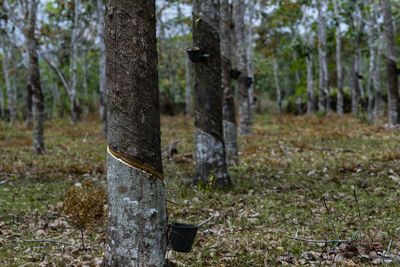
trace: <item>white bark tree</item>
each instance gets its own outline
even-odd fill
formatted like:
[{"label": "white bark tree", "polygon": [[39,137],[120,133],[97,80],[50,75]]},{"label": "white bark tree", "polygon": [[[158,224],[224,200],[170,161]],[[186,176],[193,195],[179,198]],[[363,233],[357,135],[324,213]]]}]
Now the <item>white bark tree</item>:
[{"label": "white bark tree", "polygon": [[338,89],[337,96],[337,103],[336,110],[337,114],[342,115],[343,115],[344,111],[344,107],[343,84],[343,79],[342,56],[342,45],[341,28],[340,30],[341,24],[341,17],[339,13],[338,1],[341,1],[339,0],[333,0],[335,17],[336,27],[335,36],[336,34],[336,57],[337,79],[337,85]]}]

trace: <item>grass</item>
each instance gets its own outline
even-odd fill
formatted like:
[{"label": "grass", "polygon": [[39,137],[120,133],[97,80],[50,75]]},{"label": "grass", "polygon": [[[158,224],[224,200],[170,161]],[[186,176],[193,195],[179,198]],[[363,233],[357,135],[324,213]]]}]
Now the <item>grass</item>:
[{"label": "grass", "polygon": [[[183,139],[177,146],[179,152],[173,160],[164,159],[167,198],[179,205],[168,204],[169,220],[196,224],[215,214],[215,219],[202,228],[197,237],[192,252],[185,254],[169,251],[166,256],[177,265],[194,266],[266,266],[289,265],[331,265],[335,262],[347,266],[378,264],[383,263],[376,253],[385,250],[391,242],[390,252],[396,256],[400,248],[399,206],[400,160],[400,137],[398,131],[385,129],[381,126],[371,126],[349,116],[305,117],[257,115],[252,136],[240,138],[240,165],[229,170],[236,187],[229,191],[216,191],[185,185],[185,179],[192,177],[194,166],[193,121],[182,116],[174,117],[162,117],[162,141],[163,147],[178,139]],[[0,121],[0,182],[6,180],[0,187],[0,266],[38,265],[73,266],[87,265],[94,266],[98,265],[103,254],[105,238],[105,217],[85,232],[89,246],[99,246],[94,250],[74,252],[74,248],[50,243],[20,242],[27,239],[55,239],[80,245],[79,229],[74,227],[69,216],[59,211],[68,189],[89,180],[104,189],[106,185],[105,147],[107,142],[101,137],[101,125],[97,119],[88,119],[73,127],[67,121],[59,120],[46,123],[46,155],[36,156],[31,153],[32,133],[21,123],[13,126]],[[352,246],[311,244],[288,239],[283,235],[289,235],[315,239],[346,239],[356,236],[360,219],[362,223],[362,230],[357,241]],[[323,199],[325,199],[331,213],[327,214]],[[354,200],[354,189],[357,193],[359,205]],[[362,212],[359,219],[357,208]],[[349,253],[355,249],[358,253]]]}]

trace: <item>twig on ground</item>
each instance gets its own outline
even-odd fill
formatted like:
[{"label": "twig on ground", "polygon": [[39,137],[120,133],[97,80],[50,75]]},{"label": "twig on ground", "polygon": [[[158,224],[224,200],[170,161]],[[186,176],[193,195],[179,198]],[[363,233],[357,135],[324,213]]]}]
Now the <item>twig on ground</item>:
[{"label": "twig on ground", "polygon": [[392,241],[392,239],[391,239],[388,245],[387,251],[390,252]]},{"label": "twig on ground", "polygon": [[85,249],[85,250],[92,249],[96,249],[92,247],[87,247],[83,248],[79,246],[75,245],[71,243],[56,240],[46,239],[40,239],[38,240],[19,240],[22,242],[42,242],[57,243],[59,244],[71,246],[77,248],[78,250]]},{"label": "twig on ground", "polygon": [[324,196],[323,198],[323,202],[326,209],[329,221],[334,232],[336,239],[339,239],[337,231],[333,223],[332,219],[330,215],[330,211],[328,207]]},{"label": "twig on ground", "polygon": [[297,227],[295,237],[297,238],[298,237],[299,227],[299,225],[301,224],[297,223]]},{"label": "twig on ground", "polygon": [[354,189],[353,191],[355,200],[358,213],[359,219],[359,226],[357,234],[354,239],[351,240],[358,240],[358,238],[361,232],[362,224],[361,214],[359,206],[359,203],[357,197],[356,190]]},{"label": "twig on ground", "polygon": [[4,181],[0,181],[0,185],[6,183],[8,181],[6,180],[2,180]]},{"label": "twig on ground", "polygon": [[296,237],[285,235],[283,236],[285,237],[296,240],[305,242],[314,243],[350,243],[353,241],[351,240],[343,240],[337,239],[339,240],[317,240],[302,238]]},{"label": "twig on ground", "polygon": [[173,204],[177,206],[181,206],[180,205],[174,202],[167,199],[166,200],[166,201]]},{"label": "twig on ground", "polygon": [[377,252],[377,256],[378,255],[383,258],[394,260],[396,262],[400,262],[400,258],[394,255],[387,253],[381,252]]},{"label": "twig on ground", "polygon": [[200,227],[208,222],[214,218],[214,215],[213,215],[198,225],[196,226]]}]

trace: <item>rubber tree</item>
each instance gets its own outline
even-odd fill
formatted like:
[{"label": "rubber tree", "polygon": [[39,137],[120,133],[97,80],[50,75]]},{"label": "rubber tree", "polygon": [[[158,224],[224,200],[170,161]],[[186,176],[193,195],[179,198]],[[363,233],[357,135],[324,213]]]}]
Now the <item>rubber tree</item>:
[{"label": "rubber tree", "polygon": [[6,41],[7,40],[5,35],[1,33],[0,38],[1,36],[2,40],[0,40],[1,46],[3,53],[3,68],[6,88],[7,94],[7,102],[8,106],[10,123],[14,123],[16,119],[16,93],[11,83],[10,66],[10,61],[12,57],[11,52],[11,48],[10,44],[7,44]]},{"label": "rubber tree", "polygon": [[246,82],[248,76],[247,61],[247,33],[245,25],[245,17],[246,5],[245,1],[233,1],[232,6],[232,15],[234,31],[234,46],[233,44],[235,63],[235,68],[242,73],[238,79],[238,95],[239,117],[239,130],[238,132],[239,136],[245,136],[251,134],[251,121],[252,123],[251,114],[251,106],[249,94],[249,87]]},{"label": "rubber tree", "polygon": [[211,183],[216,186],[223,186],[230,185],[231,181],[227,169],[224,146],[223,135],[223,115],[222,111],[223,95],[221,88],[221,72],[220,31],[219,0],[195,0],[193,3],[193,44],[209,56],[194,65],[194,72],[195,84],[194,93],[195,127],[195,182]]},{"label": "rubber tree", "polygon": [[37,154],[42,154],[45,152],[44,139],[44,97],[42,91],[40,77],[40,73],[37,50],[39,45],[35,36],[35,32],[37,13],[38,0],[32,0],[29,4],[28,18],[26,25],[25,34],[29,57],[29,82],[32,92],[32,97],[33,129],[33,151]]},{"label": "rubber tree", "polygon": [[318,10],[318,51],[319,73],[319,85],[318,108],[320,110],[325,110],[329,115],[331,111],[330,100],[330,96],[328,82],[327,54],[326,39],[327,41],[326,32],[326,19],[327,5],[326,0],[319,0],[317,4]]},{"label": "rubber tree", "polygon": [[99,107],[100,115],[102,118],[102,132],[104,136],[107,136],[107,97],[105,83],[106,85],[106,49],[104,41],[104,0],[96,0],[97,20],[97,35],[99,39],[100,56],[99,73],[99,97],[100,103]]},{"label": "rubber tree", "polygon": [[167,225],[166,195],[163,180],[163,171],[161,154],[159,100],[157,61],[155,1],[143,0],[123,0],[119,1],[107,0],[105,15],[105,38],[107,58],[106,62],[107,74],[106,84],[108,96],[107,102],[108,134],[107,172],[109,208],[106,247],[103,266],[164,266],[167,243],[166,235]]},{"label": "rubber tree", "polygon": [[228,0],[221,0],[220,5],[220,17],[221,15],[220,26],[221,52],[221,79],[223,94],[223,132],[226,155],[226,161],[229,166],[238,164],[238,148],[237,133],[236,114],[234,94],[232,83],[231,74],[232,62],[231,64],[232,50],[231,46],[232,42],[232,31],[231,26],[232,22],[230,5]]},{"label": "rubber tree", "polygon": [[388,106],[389,126],[398,125],[400,121],[399,114],[400,103],[399,100],[397,69],[396,54],[394,35],[391,0],[383,0],[384,22],[384,29],[386,44],[386,49],[385,54],[386,70],[388,90]]},{"label": "rubber tree", "polygon": [[[253,29],[255,13],[255,8],[257,4],[258,0],[248,0],[247,9],[248,24],[247,31],[247,52],[246,59],[248,76],[254,81],[254,69],[253,46]],[[254,83],[252,83],[249,87],[248,92],[250,107],[250,121],[251,125],[253,124],[254,110],[254,106],[255,102],[254,97]]]},{"label": "rubber tree", "polygon": [[342,115],[343,115],[344,111],[343,83],[343,79],[342,56],[342,39],[340,25],[341,21],[341,17],[339,13],[338,1],[341,1],[339,0],[333,0],[334,10],[335,19],[336,25],[335,35],[336,37],[336,57],[337,79],[337,89],[338,87],[337,96],[337,103],[336,110],[337,114]]},{"label": "rubber tree", "polygon": [[275,56],[272,61],[273,61],[274,77],[276,88],[277,99],[278,109],[278,114],[281,115],[282,115],[282,96],[280,87],[279,76],[279,65],[278,60]]},{"label": "rubber tree", "polygon": [[315,96],[314,89],[313,70],[313,54],[311,53],[307,55],[306,60],[307,80],[307,115],[310,115],[315,113]]},{"label": "rubber tree", "polygon": [[354,43],[352,59],[352,68],[351,72],[352,82],[352,106],[351,110],[354,115],[359,111],[360,97],[362,97],[363,91],[361,85],[361,54],[362,28],[362,20],[361,11],[359,7],[359,3],[354,2],[354,9],[352,21],[353,21],[353,27],[355,32],[354,36],[355,38],[353,41]]}]

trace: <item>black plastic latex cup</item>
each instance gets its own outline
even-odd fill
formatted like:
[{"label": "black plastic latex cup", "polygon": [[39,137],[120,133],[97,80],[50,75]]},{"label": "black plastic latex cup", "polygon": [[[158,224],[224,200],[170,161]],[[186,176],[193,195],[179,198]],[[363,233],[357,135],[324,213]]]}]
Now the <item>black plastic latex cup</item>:
[{"label": "black plastic latex cup", "polygon": [[187,48],[186,51],[189,57],[192,62],[200,62],[201,60],[201,50],[197,47],[190,47],[192,48]]},{"label": "black plastic latex cup", "polygon": [[173,250],[179,252],[190,252],[191,249],[195,239],[196,234],[199,227],[195,225],[184,224],[180,223],[172,223],[170,232],[169,237],[169,241],[171,245]]},{"label": "black plastic latex cup", "polygon": [[232,79],[236,79],[240,76],[241,72],[237,70],[233,69],[231,71],[231,77]]},{"label": "black plastic latex cup", "polygon": [[247,77],[245,82],[247,87],[250,87],[252,85],[253,81],[251,77]]}]

